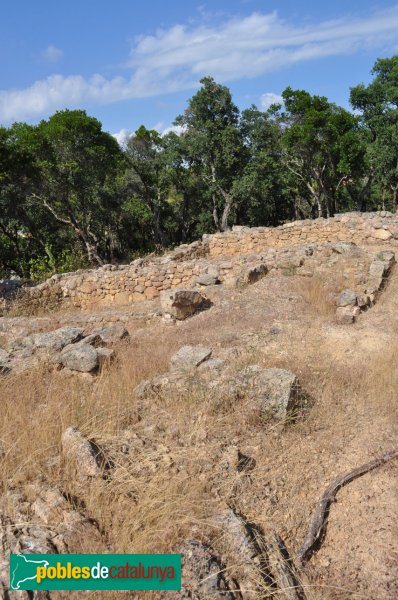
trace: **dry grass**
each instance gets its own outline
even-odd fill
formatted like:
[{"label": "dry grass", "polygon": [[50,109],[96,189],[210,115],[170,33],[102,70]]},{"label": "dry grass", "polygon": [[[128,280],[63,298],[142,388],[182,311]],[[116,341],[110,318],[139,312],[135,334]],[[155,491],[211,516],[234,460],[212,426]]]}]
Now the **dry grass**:
[{"label": "dry grass", "polygon": [[343,289],[350,288],[356,290],[358,283],[356,276],[355,270],[347,270],[343,269],[341,272],[337,271],[321,272],[317,273],[310,277],[299,277],[296,281],[296,289],[309,305],[315,308],[319,314],[325,317],[332,317],[336,309],[336,298]]},{"label": "dry grass", "polygon": [[15,317],[23,316],[26,317],[47,315],[52,312],[61,310],[63,308],[60,302],[60,298],[62,297],[62,292],[58,285],[54,285],[49,290],[49,294],[43,297],[35,294],[29,288],[25,289],[23,288],[19,290],[15,298],[11,301],[6,302],[0,309],[0,316]]},{"label": "dry grass", "polygon": [[[236,369],[252,363],[293,369],[315,403],[309,415],[296,423],[272,425],[249,419],[244,399],[237,401],[198,392],[140,401],[135,398],[134,388],[140,381],[167,370],[169,355],[181,345],[183,336],[179,330],[164,331],[161,336],[147,335],[120,354],[119,361],[92,383],[79,378],[64,379],[61,373],[34,372],[0,381],[0,394],[3,418],[0,427],[0,483],[1,493],[11,488],[22,489],[38,478],[81,500],[87,513],[97,521],[103,537],[104,551],[121,552],[157,552],[176,551],[183,540],[192,536],[192,531],[222,547],[212,516],[229,505],[236,506],[247,519],[259,525],[265,532],[275,530],[283,537],[292,553],[297,550],[304,537],[310,514],[320,493],[333,477],[373,456],[390,441],[393,446],[391,411],[396,406],[398,343],[391,344],[381,352],[347,353],[355,343],[348,336],[337,344],[322,337],[318,329],[309,326],[281,339],[277,349],[272,350],[265,344],[242,348],[235,356]],[[62,432],[71,424],[78,427],[101,447],[113,463],[105,478],[82,488],[62,461],[52,459],[59,457]],[[303,582],[309,600],[344,600],[350,598],[370,599],[349,580],[341,580],[336,569],[326,575],[316,566],[310,566]],[[300,291],[306,300],[323,315],[330,315],[333,308],[323,281],[300,279]],[[233,446],[256,459],[255,469],[249,473],[229,468],[226,457]],[[133,442],[129,454],[119,451],[127,430],[145,443]],[[233,562],[235,548],[225,546],[222,550],[231,561],[231,576],[242,566]],[[333,539],[338,564],[339,543],[344,544],[344,530]],[[124,597],[111,592],[100,595],[105,598]],[[88,538],[85,551],[91,551]],[[152,598],[149,593],[138,596]]]},{"label": "dry grass", "polygon": [[315,308],[321,315],[329,317],[332,316],[336,309],[333,290],[325,280],[319,276],[315,276],[311,277],[302,277],[297,280],[297,290],[302,295],[306,302]]}]

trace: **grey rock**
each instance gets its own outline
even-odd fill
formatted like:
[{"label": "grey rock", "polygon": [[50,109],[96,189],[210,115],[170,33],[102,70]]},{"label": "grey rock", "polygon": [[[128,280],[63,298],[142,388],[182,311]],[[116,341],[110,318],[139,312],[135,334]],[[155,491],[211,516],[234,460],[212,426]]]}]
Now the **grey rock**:
[{"label": "grey rock", "polygon": [[195,368],[211,357],[212,351],[210,348],[199,346],[183,346],[180,350],[171,357],[170,365],[172,370],[181,370]]},{"label": "grey rock", "polygon": [[70,463],[77,467],[79,476],[83,478],[98,476],[101,472],[98,460],[98,456],[92,444],[82,434],[78,428],[74,427],[69,427],[63,432],[61,440],[63,457]]},{"label": "grey rock", "polygon": [[208,273],[202,275],[197,278],[196,283],[203,286],[209,286],[219,284],[220,282],[219,278],[216,276]]},{"label": "grey rock", "polygon": [[294,414],[300,405],[301,391],[296,375],[289,370],[278,368],[263,369],[257,365],[253,365],[243,370],[243,374],[247,379],[249,390],[248,396],[253,400],[253,408],[258,408],[264,417],[279,420],[283,420]]},{"label": "grey rock", "polygon": [[99,358],[97,350],[88,344],[80,343],[78,344],[74,344],[67,346],[62,350],[59,358],[61,363],[65,367],[73,371],[84,372],[90,372],[96,369],[99,364]]},{"label": "grey rock", "polygon": [[225,368],[226,364],[225,361],[219,358],[211,358],[209,359],[208,359],[204,362],[200,364],[198,368],[199,372],[204,373],[217,371],[221,371]]},{"label": "grey rock", "polygon": [[147,397],[147,395],[151,393],[152,389],[152,380],[145,380],[136,386],[135,391],[135,395],[137,399],[141,400]]},{"label": "grey rock", "polygon": [[332,250],[337,253],[340,254],[344,254],[352,252],[356,247],[354,243],[346,241],[341,241],[331,244],[331,246]]},{"label": "grey rock", "polygon": [[81,341],[82,343],[91,345],[95,347],[100,346],[103,342],[101,336],[97,333],[93,333],[89,335],[84,337]]},{"label": "grey rock", "polygon": [[0,374],[3,375],[10,373],[11,369],[10,365],[9,364],[9,360],[10,358],[8,353],[4,349],[0,348]]},{"label": "grey rock", "polygon": [[31,355],[34,347],[34,344],[31,336],[28,336],[15,339],[8,346],[9,350],[11,354],[25,352],[27,357]]},{"label": "grey rock", "polygon": [[[204,600],[210,598],[213,600],[237,600],[242,597],[235,581],[231,580],[228,575],[228,572],[220,557],[213,548],[201,541],[193,539],[185,541],[179,551],[182,555],[183,559],[184,578],[182,591],[176,592],[167,592],[167,598],[174,600],[181,599]],[[162,598],[166,598],[166,595],[162,596]]]},{"label": "grey rock", "polygon": [[236,288],[243,288],[249,285],[253,284],[257,282],[261,279],[266,276],[269,270],[268,266],[264,262],[259,264],[241,268],[239,273],[235,274],[231,274],[226,277],[224,282],[226,286],[231,289]]},{"label": "grey rock", "polygon": [[0,366],[5,365],[9,360],[9,355],[7,351],[2,348],[0,348]]},{"label": "grey rock", "polygon": [[74,327],[64,327],[50,332],[44,333],[33,334],[29,337],[33,340],[33,345],[37,348],[45,348],[54,351],[59,351],[68,345],[73,343],[81,339],[83,332],[82,328]]},{"label": "grey rock", "polygon": [[169,314],[179,320],[183,320],[193,315],[198,311],[208,307],[209,303],[198,291],[189,289],[179,288],[172,289],[162,292],[160,298],[161,306],[164,313]]},{"label": "grey rock", "polygon": [[388,274],[390,267],[391,266],[389,262],[380,260],[374,260],[370,265],[369,270],[369,274],[371,278],[380,278],[380,279],[384,277]]},{"label": "grey rock", "polygon": [[115,356],[115,352],[113,349],[104,347],[104,348],[101,347],[96,349],[98,357],[99,362],[99,366],[101,367],[107,364],[109,364],[114,360]]},{"label": "grey rock", "polygon": [[395,261],[395,256],[394,252],[388,251],[383,251],[378,253],[377,258],[385,262],[387,262],[393,264]]},{"label": "grey rock", "polygon": [[349,289],[344,289],[341,293],[337,299],[336,303],[338,307],[354,306],[356,305],[358,300],[357,295],[353,290]]},{"label": "grey rock", "polygon": [[149,380],[142,381],[135,389],[135,395],[137,399],[143,399],[151,395],[158,394],[167,389],[172,390],[174,392],[186,389],[186,382],[184,378],[181,378],[180,373],[176,371],[174,372],[171,371],[163,375],[160,375]]},{"label": "grey rock", "polygon": [[225,545],[230,548],[233,553],[233,563],[240,565],[240,575],[239,582],[244,598],[254,598],[260,596],[258,587],[262,579],[260,572],[261,567],[256,558],[258,551],[257,547],[254,541],[258,535],[257,531],[252,533],[252,528],[240,517],[231,510],[228,510],[213,517],[216,526],[218,526],[222,532]]},{"label": "grey rock", "polygon": [[336,313],[336,320],[338,324],[350,324],[354,323],[355,319],[355,314],[353,310],[353,309],[352,305],[351,307],[341,307],[337,308]]},{"label": "grey rock", "polygon": [[114,344],[120,341],[120,340],[129,338],[129,334],[126,328],[120,323],[115,323],[114,325],[106,326],[92,333],[99,335],[103,343],[108,344]]}]

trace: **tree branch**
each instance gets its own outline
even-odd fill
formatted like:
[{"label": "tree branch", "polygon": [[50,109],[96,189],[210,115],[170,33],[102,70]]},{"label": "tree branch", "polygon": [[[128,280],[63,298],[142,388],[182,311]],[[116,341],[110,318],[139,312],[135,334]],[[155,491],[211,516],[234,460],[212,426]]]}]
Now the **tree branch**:
[{"label": "tree branch", "polygon": [[303,563],[307,561],[319,546],[322,541],[325,534],[326,522],[330,505],[334,500],[338,490],[355,479],[381,466],[394,458],[398,457],[398,448],[394,448],[368,463],[354,469],[349,472],[334,479],[324,492],[319,501],[311,519],[308,532],[301,548],[297,556],[298,563]]}]

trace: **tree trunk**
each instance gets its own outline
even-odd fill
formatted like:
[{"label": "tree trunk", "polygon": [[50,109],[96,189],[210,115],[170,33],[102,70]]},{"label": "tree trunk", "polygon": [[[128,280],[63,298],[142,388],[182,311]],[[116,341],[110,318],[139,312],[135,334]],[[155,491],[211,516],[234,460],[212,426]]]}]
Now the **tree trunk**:
[{"label": "tree trunk", "polygon": [[223,232],[228,230],[229,229],[228,222],[229,216],[233,206],[233,196],[225,191],[221,190],[222,195],[224,200],[224,205],[223,212],[221,218],[220,228]]},{"label": "tree trunk", "polygon": [[393,202],[393,206],[397,212],[398,208],[398,185],[397,185],[395,187],[394,185],[392,192],[393,190],[392,198]]},{"label": "tree trunk", "polygon": [[218,231],[221,231],[218,214],[217,207],[217,197],[215,193],[213,193],[212,196],[213,209],[212,212],[214,224]]},{"label": "tree trunk", "polygon": [[[367,199],[369,195],[373,181],[373,174],[370,174],[367,179],[365,184],[362,188],[358,195],[357,202],[357,210],[360,212],[366,212],[367,208]],[[352,197],[352,192],[351,195]]]},{"label": "tree trunk", "polygon": [[102,258],[99,254],[98,250],[95,244],[90,241],[84,230],[77,227],[75,230],[79,238],[82,242],[86,249],[87,255],[89,262],[93,264],[98,264],[96,265],[101,266],[104,264],[104,260]]}]

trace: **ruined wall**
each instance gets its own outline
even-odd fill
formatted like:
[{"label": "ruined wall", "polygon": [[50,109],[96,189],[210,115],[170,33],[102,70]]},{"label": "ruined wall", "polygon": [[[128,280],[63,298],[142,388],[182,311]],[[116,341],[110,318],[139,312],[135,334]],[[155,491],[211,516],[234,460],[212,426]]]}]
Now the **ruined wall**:
[{"label": "ruined wall", "polygon": [[106,265],[101,268],[54,276],[42,284],[29,290],[33,298],[47,299],[67,305],[85,308],[115,304],[122,304],[156,298],[164,290],[174,287],[193,285],[201,275],[208,274],[215,275],[222,280],[228,276],[244,262],[248,256],[260,255],[270,249],[282,249],[307,244],[343,241],[348,241],[360,245],[387,246],[398,246],[398,216],[385,212],[379,213],[349,213],[332,218],[292,222],[275,228],[258,228],[234,227],[230,232],[208,235],[204,235],[202,241],[197,241],[189,245],[181,245],[171,252],[161,257],[150,257],[136,260],[128,265]]},{"label": "ruined wall", "polygon": [[268,248],[278,248],[309,243],[318,243],[338,241],[349,241],[359,245],[366,244],[377,245],[384,242],[388,242],[393,245],[398,245],[398,216],[384,211],[377,213],[348,213],[328,219],[320,219],[291,222],[276,228],[257,227],[259,228],[235,227],[229,232],[203,236],[209,247],[209,257],[229,256],[237,254],[245,255],[261,252]]}]

